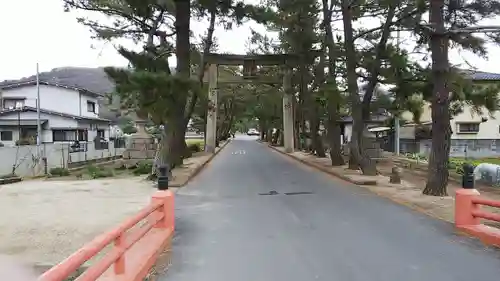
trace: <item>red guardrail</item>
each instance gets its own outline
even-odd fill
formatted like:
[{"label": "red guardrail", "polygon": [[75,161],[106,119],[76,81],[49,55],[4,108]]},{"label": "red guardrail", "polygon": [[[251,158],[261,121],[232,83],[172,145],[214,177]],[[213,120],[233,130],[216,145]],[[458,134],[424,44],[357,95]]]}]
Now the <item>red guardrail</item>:
[{"label": "red guardrail", "polygon": [[[138,213],[112,230],[97,237],[60,263],[49,270],[39,277],[38,281],[63,281],[76,271],[87,261],[94,257],[110,244],[114,242],[114,247],[101,259],[97,261],[80,275],[77,280],[82,281],[109,280],[134,281],[142,280],[146,276],[158,257],[170,243],[174,229],[174,197],[172,192],[168,191],[158,191],[152,198],[152,202]],[[142,221],[146,220],[145,224],[137,225]]]},{"label": "red guardrail", "polygon": [[480,206],[483,205],[498,208],[500,208],[500,201],[480,197],[480,193],[474,189],[460,189],[456,191],[455,204],[455,224],[457,228],[467,233],[477,237],[485,243],[495,245],[500,247],[500,229],[498,228],[487,226],[481,223],[481,219],[491,220],[493,221],[500,222],[500,214],[493,213],[482,210]]}]

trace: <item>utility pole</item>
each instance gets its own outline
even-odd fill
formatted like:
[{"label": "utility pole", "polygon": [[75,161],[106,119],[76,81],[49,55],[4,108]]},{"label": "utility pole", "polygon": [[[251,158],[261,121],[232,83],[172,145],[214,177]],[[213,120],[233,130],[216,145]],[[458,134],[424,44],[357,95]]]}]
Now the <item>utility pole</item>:
[{"label": "utility pole", "polygon": [[41,158],[41,151],[40,151],[42,132],[41,128],[40,111],[40,91],[39,70],[39,65],[37,62],[36,67],[36,80],[37,98],[36,102],[37,116],[37,156],[40,162]]},{"label": "utility pole", "polygon": [[[394,119],[394,125],[395,131],[394,138],[394,146],[395,144],[394,151],[395,149],[395,154],[399,156],[400,152],[400,119],[398,115],[396,115]],[[399,53],[400,47],[400,31],[399,27],[397,31],[396,42],[397,46],[396,46]]]}]

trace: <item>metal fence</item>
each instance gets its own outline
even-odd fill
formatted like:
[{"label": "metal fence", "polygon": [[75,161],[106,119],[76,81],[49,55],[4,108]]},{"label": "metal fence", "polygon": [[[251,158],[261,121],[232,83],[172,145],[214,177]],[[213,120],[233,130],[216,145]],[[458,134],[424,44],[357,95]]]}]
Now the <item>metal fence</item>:
[{"label": "metal fence", "polygon": [[[476,158],[500,157],[500,140],[490,139],[484,139],[456,140],[451,140],[450,156],[453,157]],[[425,155],[429,155],[431,148],[431,140],[421,140],[419,146],[419,153]]]}]

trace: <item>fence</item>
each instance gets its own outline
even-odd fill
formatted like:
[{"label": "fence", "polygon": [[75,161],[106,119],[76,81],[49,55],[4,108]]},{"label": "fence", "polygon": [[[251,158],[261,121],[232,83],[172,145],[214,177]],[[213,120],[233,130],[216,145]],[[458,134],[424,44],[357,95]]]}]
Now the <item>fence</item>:
[{"label": "fence", "polygon": [[[157,258],[170,243],[174,232],[174,197],[171,191],[158,191],[152,198],[152,202],[146,207],[114,229],[97,237],[59,264],[50,269],[39,277],[38,281],[62,281],[67,279],[85,263],[102,251],[105,247],[114,242],[114,247],[101,259],[97,261],[80,275],[78,280],[83,281],[108,280],[137,281],[144,278],[155,263]],[[137,225],[142,221],[147,221],[144,225]]]},{"label": "fence", "polygon": [[[58,167],[69,168],[74,167],[90,161],[98,161],[117,157],[121,157],[125,149],[125,141],[119,139],[108,142],[81,142],[77,144],[73,143],[49,143],[40,145],[40,153],[41,157],[45,157],[47,161],[47,170]],[[37,165],[37,163],[41,163],[38,158],[37,147],[34,145],[22,145],[24,146],[6,147],[0,147],[0,175],[12,174],[13,170],[15,174],[22,177],[27,176],[35,176],[45,173],[43,165]]]},{"label": "fence", "polygon": [[455,206],[455,224],[458,229],[476,237],[488,244],[495,245],[500,247],[500,229],[482,224],[480,219],[492,220],[493,221],[500,222],[500,214],[485,211],[480,208],[481,205],[488,206],[496,208],[500,208],[500,201],[487,199],[480,196],[479,192],[474,189],[460,189],[456,191]]},{"label": "fence", "polygon": [[[500,157],[500,140],[490,139],[471,139],[469,140],[451,140],[450,155],[452,157],[477,158],[496,157]],[[429,155],[431,148],[431,140],[421,140],[419,152],[420,154]]]}]

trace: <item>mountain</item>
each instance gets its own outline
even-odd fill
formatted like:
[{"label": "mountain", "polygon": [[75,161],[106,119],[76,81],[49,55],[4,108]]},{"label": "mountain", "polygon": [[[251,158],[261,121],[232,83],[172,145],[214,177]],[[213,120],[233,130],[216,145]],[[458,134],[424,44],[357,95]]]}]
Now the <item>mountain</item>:
[{"label": "mountain", "polygon": [[[108,104],[108,99],[104,96],[108,93],[112,93],[115,87],[113,82],[108,77],[102,68],[67,67],[60,67],[47,72],[43,72],[39,73],[39,79],[43,81],[52,81],[63,85],[79,87],[102,95],[102,97],[99,101],[99,116],[102,118],[109,119],[113,121],[117,121],[121,115],[120,112],[114,112],[112,108],[118,108],[119,104],[118,100],[114,99],[112,104]],[[0,82],[0,86],[13,83],[19,83],[25,81],[31,81],[36,79],[36,75],[35,75],[15,80],[7,80]]]}]

